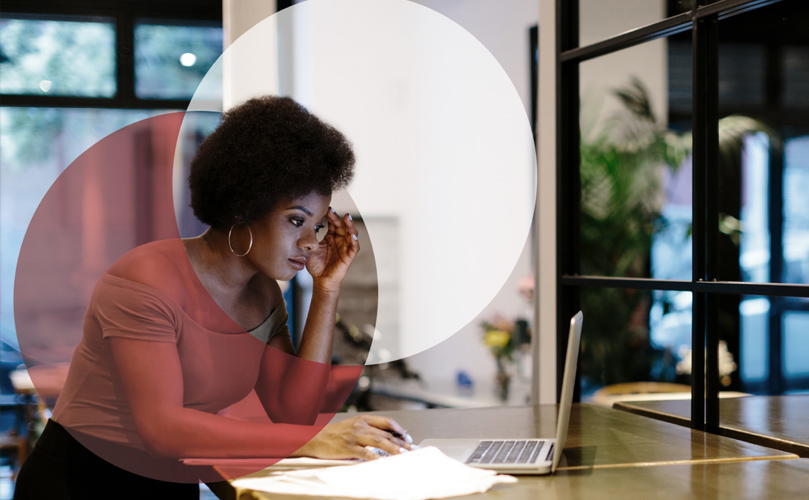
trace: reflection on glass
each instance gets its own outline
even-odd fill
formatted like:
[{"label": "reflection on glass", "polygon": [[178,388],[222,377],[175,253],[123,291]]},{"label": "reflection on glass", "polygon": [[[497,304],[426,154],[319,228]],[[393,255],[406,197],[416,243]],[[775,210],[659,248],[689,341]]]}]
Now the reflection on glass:
[{"label": "reflection on glass", "polygon": [[765,383],[769,372],[768,353],[768,344],[767,344],[769,325],[770,300],[766,297],[747,296],[742,299],[739,308],[741,318],[740,327],[741,346],[740,353],[740,373],[744,390],[751,391],[757,386],[761,386]]},{"label": "reflection on glass", "polygon": [[[672,94],[667,76],[672,75],[679,81],[690,74],[690,56],[685,55],[680,44],[674,44],[676,57],[667,62],[668,40],[658,40],[589,61],[581,64],[581,182],[582,188],[580,240],[581,244],[580,273],[586,275],[691,280],[691,212],[690,111],[677,102],[690,102],[690,90],[680,84]],[[672,96],[679,100],[671,103]]]},{"label": "reflection on glass", "polygon": [[788,138],[784,146],[783,238],[784,258],[783,282],[809,284],[809,200],[806,195],[809,191],[809,130],[805,130],[806,134],[801,136]]},{"label": "reflection on glass", "polygon": [[755,106],[759,107],[764,105],[766,97],[766,72],[760,71],[764,66],[767,56],[764,45],[747,43],[721,43],[720,48],[720,55],[718,63],[718,86],[720,99],[731,102],[740,107]]},{"label": "reflection on glass", "polygon": [[691,365],[690,360],[691,348],[692,298],[691,292],[657,291],[594,288],[581,290],[581,307],[586,317],[579,368],[581,374],[583,394],[591,393],[603,387],[621,383],[650,381],[682,384],[685,392],[690,383]]},{"label": "reflection on glass", "polygon": [[783,375],[788,378],[809,378],[809,358],[806,354],[809,350],[809,311],[806,310],[802,311],[793,311],[783,314],[784,342],[786,347],[784,358]]},{"label": "reflection on glass", "polygon": [[743,296],[739,307],[740,319],[740,361],[741,391],[758,394],[770,394],[791,391],[805,391],[809,383],[809,359],[806,355],[809,349],[809,298]]},{"label": "reflection on glass", "polygon": [[785,46],[783,49],[783,68],[781,74],[784,82],[783,91],[783,99],[785,106],[804,109],[809,108],[809,47],[805,46]]},{"label": "reflection on glass", "polygon": [[809,185],[809,126],[807,88],[809,69],[809,48],[804,29],[809,19],[809,5],[804,2],[781,2],[720,21],[719,30],[719,106],[721,119],[719,131],[720,145],[718,198],[720,217],[718,227],[720,252],[719,279],[731,281],[809,283],[809,201],[806,196]]},{"label": "reflection on glass", "polygon": [[689,33],[673,35],[668,40],[667,54],[668,58],[668,89],[669,103],[670,125],[674,125],[680,121],[687,121],[683,126],[690,129],[690,119],[693,105],[692,98],[693,75],[692,54],[692,43]]},{"label": "reflection on glass", "polygon": [[10,94],[98,97],[111,97],[116,93],[115,70],[115,36],[114,25],[110,22],[84,22],[1,18],[0,23],[0,70],[2,74],[0,81],[0,92]]},{"label": "reflection on glass", "polygon": [[223,34],[221,26],[182,26],[144,23],[135,26],[135,55],[136,95],[140,98],[171,99],[190,99],[203,77],[222,52],[223,42]]}]

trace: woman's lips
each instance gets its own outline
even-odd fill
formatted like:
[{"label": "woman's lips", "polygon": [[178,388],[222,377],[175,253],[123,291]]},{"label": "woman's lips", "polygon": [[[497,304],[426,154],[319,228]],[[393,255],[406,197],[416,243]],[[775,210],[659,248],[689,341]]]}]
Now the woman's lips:
[{"label": "woman's lips", "polygon": [[289,261],[292,265],[292,267],[299,271],[303,270],[305,267],[305,259],[289,259]]}]

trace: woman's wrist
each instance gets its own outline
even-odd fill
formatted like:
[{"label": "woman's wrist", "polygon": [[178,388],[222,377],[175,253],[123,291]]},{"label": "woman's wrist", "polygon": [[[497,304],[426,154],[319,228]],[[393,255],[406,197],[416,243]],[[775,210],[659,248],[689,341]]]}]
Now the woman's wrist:
[{"label": "woman's wrist", "polygon": [[335,300],[339,297],[341,282],[342,280],[338,281],[326,280],[327,279],[319,280],[315,279],[313,282],[313,295],[317,294],[325,298],[334,298]]}]

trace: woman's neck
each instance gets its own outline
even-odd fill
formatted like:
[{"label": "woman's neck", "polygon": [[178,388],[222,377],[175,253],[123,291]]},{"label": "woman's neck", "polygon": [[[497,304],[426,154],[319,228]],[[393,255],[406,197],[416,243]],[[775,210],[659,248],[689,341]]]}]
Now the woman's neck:
[{"label": "woman's neck", "polygon": [[249,262],[234,255],[229,248],[227,240],[227,233],[210,228],[206,232],[199,236],[182,240],[192,266],[202,282],[210,292],[220,291],[231,297],[242,293],[256,277],[257,271]]}]

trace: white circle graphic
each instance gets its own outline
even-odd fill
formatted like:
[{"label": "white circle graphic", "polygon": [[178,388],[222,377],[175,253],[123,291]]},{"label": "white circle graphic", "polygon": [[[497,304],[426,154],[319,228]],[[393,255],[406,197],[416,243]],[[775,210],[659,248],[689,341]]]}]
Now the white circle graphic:
[{"label": "white circle graphic", "polygon": [[200,85],[188,110],[215,110],[222,107],[210,98],[223,88],[226,108],[258,95],[275,94],[292,97],[345,134],[354,145],[357,158],[355,177],[347,191],[362,215],[373,246],[379,278],[379,313],[368,365],[415,355],[445,340],[475,318],[499,291],[518,260],[530,231],[535,202],[536,158],[532,134],[523,104],[506,73],[485,47],[462,27],[433,10],[405,0],[307,0],[263,20],[231,44]]}]

